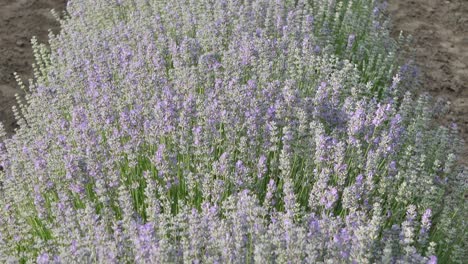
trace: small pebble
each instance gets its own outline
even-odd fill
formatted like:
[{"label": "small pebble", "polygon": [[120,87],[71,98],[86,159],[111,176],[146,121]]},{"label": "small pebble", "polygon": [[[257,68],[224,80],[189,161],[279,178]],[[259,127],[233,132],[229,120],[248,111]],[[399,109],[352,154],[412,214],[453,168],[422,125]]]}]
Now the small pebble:
[{"label": "small pebble", "polygon": [[25,46],[25,42],[21,40],[17,40],[16,43],[17,46],[20,47],[24,47]]}]

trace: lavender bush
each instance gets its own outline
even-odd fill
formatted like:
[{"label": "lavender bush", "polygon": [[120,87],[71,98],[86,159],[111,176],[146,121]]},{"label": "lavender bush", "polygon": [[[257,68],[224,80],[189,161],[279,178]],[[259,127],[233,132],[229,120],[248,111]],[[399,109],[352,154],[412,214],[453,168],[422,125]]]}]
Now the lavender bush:
[{"label": "lavender bush", "polygon": [[[466,174],[456,164],[460,141],[456,135],[456,127],[446,128],[432,124],[434,115],[444,113],[425,95],[415,97],[412,90],[417,84],[416,72],[411,63],[403,64],[398,54],[406,39],[390,39],[382,2],[369,0],[224,0],[131,1],[83,0],[69,2],[60,35],[50,35],[50,47],[33,42],[36,57],[35,80],[28,88],[26,99],[15,111],[20,128],[13,137],[0,143],[0,215],[0,261],[12,263],[397,263],[462,263],[466,258]],[[0,139],[5,136],[0,126]]]}]

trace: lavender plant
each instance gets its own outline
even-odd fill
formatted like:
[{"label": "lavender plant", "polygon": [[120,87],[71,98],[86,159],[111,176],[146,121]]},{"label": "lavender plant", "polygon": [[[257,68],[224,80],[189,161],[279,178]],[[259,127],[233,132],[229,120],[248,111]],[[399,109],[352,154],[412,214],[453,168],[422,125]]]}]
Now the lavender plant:
[{"label": "lavender plant", "polygon": [[455,164],[460,143],[455,128],[436,127],[431,120],[436,113],[428,95],[415,96],[410,89],[416,80],[410,65],[400,66],[398,51],[405,40],[395,41],[389,37],[383,5],[379,1],[323,0],[259,0],[241,1],[179,0],[170,2],[153,0],[114,1],[104,0],[69,1],[59,36],[50,35],[50,48],[33,40],[36,57],[35,82],[31,81],[26,99],[16,112],[20,128],[11,139],[6,139],[0,125],[0,165],[5,168],[0,174],[0,261],[16,263],[297,263],[462,263],[466,256],[466,174]]}]

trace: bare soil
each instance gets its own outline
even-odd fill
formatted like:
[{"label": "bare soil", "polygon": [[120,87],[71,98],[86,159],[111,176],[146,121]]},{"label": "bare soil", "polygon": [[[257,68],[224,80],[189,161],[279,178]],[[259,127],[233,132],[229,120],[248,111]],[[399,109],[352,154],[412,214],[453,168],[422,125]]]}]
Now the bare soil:
[{"label": "bare soil", "polygon": [[19,88],[14,77],[13,72],[17,72],[25,82],[33,76],[32,64],[34,60],[30,39],[35,35],[40,43],[47,43],[48,39],[48,30],[51,29],[54,33],[58,33],[59,29],[58,23],[55,19],[50,11],[54,9],[60,14],[65,8],[66,0],[0,0],[0,120],[5,126],[8,134],[12,134],[16,125],[12,110],[12,106],[16,104],[15,94],[24,94]]},{"label": "bare soil", "polygon": [[397,37],[401,30],[406,35],[413,35],[413,42],[415,61],[421,71],[422,90],[428,92],[433,96],[445,99],[450,103],[450,113],[441,119],[443,124],[457,123],[462,137],[466,143],[460,161],[468,166],[468,0],[388,0],[389,10],[391,19],[393,23],[393,35]]},{"label": "bare soil", "polygon": [[[393,34],[396,38],[401,31],[414,37],[415,61],[421,68],[421,77],[423,90],[449,101],[451,105],[451,109],[448,115],[443,118],[442,122],[446,124],[454,122],[458,124],[462,136],[467,143],[461,158],[462,162],[468,165],[468,0],[388,0],[389,10],[392,21]],[[12,73],[17,71],[24,81],[32,77],[33,55],[30,40],[35,35],[41,43],[46,43],[49,27],[55,34],[59,30],[58,25],[49,10],[54,9],[59,13],[65,9],[66,0],[0,0],[0,122],[4,123],[8,133],[12,134],[16,125],[11,109],[15,102],[14,93],[21,93]]]}]

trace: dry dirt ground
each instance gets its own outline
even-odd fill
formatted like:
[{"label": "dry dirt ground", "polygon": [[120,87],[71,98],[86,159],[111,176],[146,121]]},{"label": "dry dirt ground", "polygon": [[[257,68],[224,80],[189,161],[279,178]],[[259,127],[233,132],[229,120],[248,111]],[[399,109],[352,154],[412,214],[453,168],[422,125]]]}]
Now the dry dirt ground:
[{"label": "dry dirt ground", "polygon": [[[390,15],[393,21],[393,33],[395,37],[401,31],[414,37],[415,61],[421,67],[423,90],[430,92],[434,96],[443,98],[451,102],[451,112],[444,118],[443,123],[457,122],[460,128],[460,132],[467,143],[461,159],[468,165],[468,0],[388,0]],[[49,27],[55,32],[59,31],[58,26],[49,9],[54,9],[60,12],[64,9],[66,0],[0,0],[0,122],[4,123],[9,133],[13,132],[15,124],[11,108],[15,103],[14,94],[19,91],[12,73],[16,71],[26,80],[32,77],[32,67],[33,57],[30,42],[31,36],[37,36],[40,42],[46,42]]]},{"label": "dry dirt ground", "polygon": [[25,82],[33,76],[32,71],[33,55],[30,41],[33,36],[37,36],[39,43],[47,43],[48,37],[48,30],[51,29],[55,33],[59,31],[58,24],[49,10],[54,9],[60,14],[65,8],[66,0],[0,0],[0,122],[4,123],[8,133],[11,134],[15,126],[14,118],[11,109],[16,102],[15,93],[21,94],[21,90],[19,89],[14,77],[13,72],[17,72]]},{"label": "dry dirt ground", "polygon": [[461,162],[468,166],[468,0],[388,0],[390,16],[393,22],[393,33],[396,37],[400,31],[413,36],[413,42],[415,61],[420,67],[422,86],[422,90],[428,92],[436,97],[444,98],[450,102],[450,113],[442,119],[444,124],[457,123],[461,134],[466,143],[461,158]]}]

